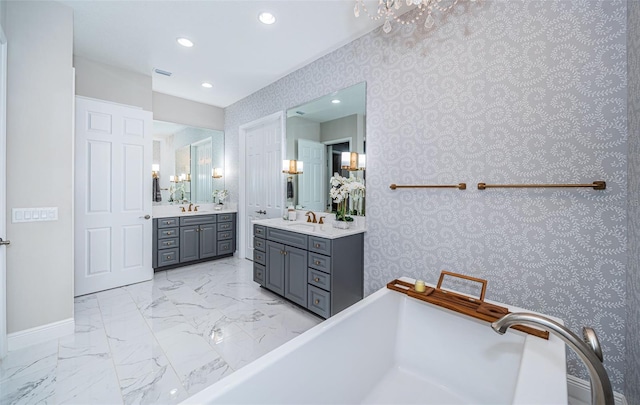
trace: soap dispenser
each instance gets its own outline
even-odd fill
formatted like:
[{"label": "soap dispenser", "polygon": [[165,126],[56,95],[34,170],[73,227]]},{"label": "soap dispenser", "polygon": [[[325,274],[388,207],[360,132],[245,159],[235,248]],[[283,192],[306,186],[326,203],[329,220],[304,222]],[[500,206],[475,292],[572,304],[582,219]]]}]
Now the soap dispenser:
[{"label": "soap dispenser", "polygon": [[288,209],[288,220],[291,221],[295,221],[296,219],[296,211],[294,207],[293,206],[289,206]]}]

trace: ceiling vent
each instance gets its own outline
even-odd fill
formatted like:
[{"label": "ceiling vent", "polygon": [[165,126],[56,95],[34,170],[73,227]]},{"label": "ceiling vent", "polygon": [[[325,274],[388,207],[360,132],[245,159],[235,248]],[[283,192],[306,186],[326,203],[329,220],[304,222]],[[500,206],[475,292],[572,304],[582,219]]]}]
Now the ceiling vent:
[{"label": "ceiling vent", "polygon": [[164,75],[169,77],[173,74],[172,73],[164,70],[159,69],[155,68],[157,69],[154,69],[154,72],[158,74]]}]

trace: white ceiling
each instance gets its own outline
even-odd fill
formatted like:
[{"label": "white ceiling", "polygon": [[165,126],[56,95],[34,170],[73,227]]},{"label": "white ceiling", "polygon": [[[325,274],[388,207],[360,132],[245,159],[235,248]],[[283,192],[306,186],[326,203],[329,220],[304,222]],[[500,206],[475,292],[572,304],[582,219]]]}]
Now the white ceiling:
[{"label": "white ceiling", "polygon": [[[355,19],[353,12],[355,0],[283,0],[257,1],[251,0],[163,1],[154,0],[130,1],[65,0],[61,2],[74,8],[74,54],[99,62],[152,76],[153,90],[159,92],[221,107],[226,107],[374,29],[381,21],[375,22],[364,16]],[[271,11],[276,17],[276,23],[268,26],[258,22],[257,15],[263,11]],[[195,43],[194,48],[184,48],[176,43],[177,37],[187,37]],[[171,78],[151,72],[156,68],[172,72]],[[214,88],[205,89],[200,84],[205,81],[212,83]]]}]

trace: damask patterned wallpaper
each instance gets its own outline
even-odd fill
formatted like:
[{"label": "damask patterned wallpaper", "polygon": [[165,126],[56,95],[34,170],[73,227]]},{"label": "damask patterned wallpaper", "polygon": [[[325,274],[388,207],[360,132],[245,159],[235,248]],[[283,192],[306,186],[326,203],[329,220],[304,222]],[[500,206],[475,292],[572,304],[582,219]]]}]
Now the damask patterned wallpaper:
[{"label": "damask patterned wallpaper", "polygon": [[[604,346],[606,366],[616,391],[623,391],[625,360],[625,307],[627,251],[627,159],[626,4],[625,0],[597,1],[486,0],[461,4],[452,14],[439,19],[432,30],[395,27],[390,36],[377,29],[225,109],[226,150],[230,176],[227,184],[237,199],[238,126],[362,81],[367,81],[367,232],[365,238],[365,290],[368,295],[402,274],[434,282],[443,268],[490,280],[487,298],[558,316],[576,332],[584,325],[594,326]],[[606,180],[606,191],[586,189],[477,190],[476,183],[579,183]],[[455,184],[466,181],[468,190],[389,190],[389,184]],[[587,378],[577,358],[570,356],[569,369],[572,374]]]},{"label": "damask patterned wallpaper", "polygon": [[628,173],[629,178],[628,185],[628,236],[629,240],[627,278],[627,346],[625,384],[625,394],[628,404],[640,405],[640,180],[640,33],[640,0],[630,0],[628,7],[628,112],[629,122]]}]

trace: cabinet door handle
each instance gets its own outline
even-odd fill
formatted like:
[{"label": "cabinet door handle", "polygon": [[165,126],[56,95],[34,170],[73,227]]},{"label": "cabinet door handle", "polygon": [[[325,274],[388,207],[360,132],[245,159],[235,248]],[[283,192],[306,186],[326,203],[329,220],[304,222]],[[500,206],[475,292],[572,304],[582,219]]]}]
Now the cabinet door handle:
[{"label": "cabinet door handle", "polygon": [[316,243],[315,246],[316,248],[320,248],[320,244]]},{"label": "cabinet door handle", "polygon": [[319,304],[319,300],[317,298],[315,301],[314,299],[314,304],[317,305]]},{"label": "cabinet door handle", "polygon": [[316,282],[319,282],[320,281],[318,277],[314,278],[315,283]]},{"label": "cabinet door handle", "polygon": [[320,265],[321,263],[321,262],[316,260],[315,263],[316,265]]},{"label": "cabinet door handle", "polygon": [[167,256],[167,260],[171,260],[172,258],[172,256]]}]

